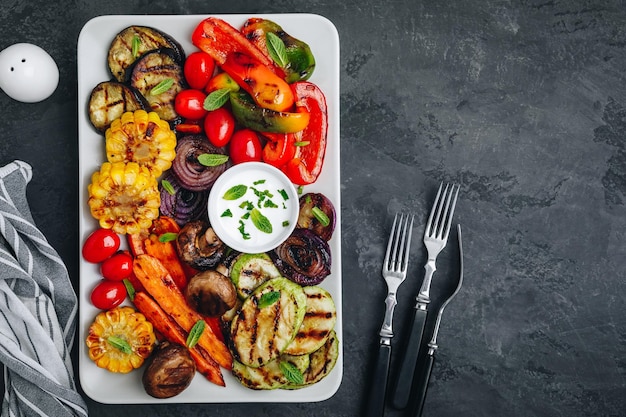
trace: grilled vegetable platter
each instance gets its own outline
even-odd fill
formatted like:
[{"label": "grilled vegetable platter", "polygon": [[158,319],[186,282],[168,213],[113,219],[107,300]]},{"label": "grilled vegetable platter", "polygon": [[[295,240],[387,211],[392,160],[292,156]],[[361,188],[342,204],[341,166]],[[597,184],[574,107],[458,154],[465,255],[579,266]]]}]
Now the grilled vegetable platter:
[{"label": "grilled vegetable platter", "polygon": [[[339,44],[337,30],[329,20],[314,14],[253,15],[100,16],[85,24],[78,39],[80,261],[78,350],[80,386],[89,397],[103,403],[156,403],[315,402],[330,398],[339,388],[343,371],[339,138]],[[237,252],[223,243],[210,225],[206,207],[213,183],[232,167],[250,162],[271,165],[297,189],[297,201],[288,201],[284,190],[265,190],[263,178],[246,178],[246,185],[233,186],[221,198],[239,203],[220,215],[240,216],[238,231],[244,240],[290,224],[273,224],[264,213],[296,204],[299,214],[295,228],[281,245],[264,253]]]}]

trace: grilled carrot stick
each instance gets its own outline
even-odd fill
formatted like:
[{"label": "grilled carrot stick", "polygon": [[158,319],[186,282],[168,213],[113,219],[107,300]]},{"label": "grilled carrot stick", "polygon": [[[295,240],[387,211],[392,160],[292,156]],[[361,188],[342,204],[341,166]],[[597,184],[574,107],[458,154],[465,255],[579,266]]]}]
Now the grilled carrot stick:
[{"label": "grilled carrot stick", "polygon": [[[171,342],[186,346],[186,336],[184,332],[172,318],[159,306],[157,302],[144,292],[141,291],[136,293],[133,301],[136,307],[153,325],[155,329]],[[223,376],[218,364],[212,358],[204,356],[197,346],[189,349],[191,356],[196,364],[197,370],[202,374],[210,381],[220,386],[225,386]]]},{"label": "grilled carrot stick", "polygon": [[[171,317],[188,333],[196,323],[204,318],[187,304],[183,294],[167,270],[157,258],[146,254],[135,257],[133,268],[134,273],[146,290],[150,294],[166,313]],[[210,326],[206,326],[197,343],[221,366],[229,370],[232,369],[232,355],[227,347],[215,334]]]}]

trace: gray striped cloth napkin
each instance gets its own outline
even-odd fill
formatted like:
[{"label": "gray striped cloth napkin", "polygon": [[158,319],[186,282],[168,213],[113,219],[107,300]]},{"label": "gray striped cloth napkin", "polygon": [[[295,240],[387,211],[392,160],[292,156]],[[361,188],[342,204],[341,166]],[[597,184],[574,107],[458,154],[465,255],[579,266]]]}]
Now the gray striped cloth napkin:
[{"label": "gray striped cloth napkin", "polygon": [[32,178],[32,167],[23,161],[15,161],[0,168],[0,361],[5,367],[4,377],[5,391],[2,406],[2,416],[88,416],[87,408],[83,399],[76,390],[70,353],[76,328],[77,299],[64,263],[34,223],[26,197],[26,186]]}]

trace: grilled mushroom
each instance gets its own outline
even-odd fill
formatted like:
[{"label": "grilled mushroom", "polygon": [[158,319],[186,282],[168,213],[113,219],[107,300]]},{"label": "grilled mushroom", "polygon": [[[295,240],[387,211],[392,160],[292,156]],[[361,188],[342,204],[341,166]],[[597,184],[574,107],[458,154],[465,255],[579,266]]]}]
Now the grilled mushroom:
[{"label": "grilled mushroom", "polygon": [[142,381],[145,389],[148,394],[156,398],[169,398],[179,394],[187,388],[195,375],[196,366],[187,348],[177,344],[172,344],[165,341],[160,343],[151,357],[142,377]]},{"label": "grilled mushroom", "polygon": [[209,316],[220,316],[236,306],[237,298],[237,293],[235,287],[230,279],[221,273],[214,270],[207,270],[194,275],[189,281],[185,291],[185,296],[190,306],[200,313]]},{"label": "grilled mushroom", "polygon": [[207,222],[201,220],[197,220],[186,224],[180,231],[176,241],[178,254],[182,260],[197,270],[206,270],[215,267],[220,261],[226,251],[226,246],[219,238]]}]

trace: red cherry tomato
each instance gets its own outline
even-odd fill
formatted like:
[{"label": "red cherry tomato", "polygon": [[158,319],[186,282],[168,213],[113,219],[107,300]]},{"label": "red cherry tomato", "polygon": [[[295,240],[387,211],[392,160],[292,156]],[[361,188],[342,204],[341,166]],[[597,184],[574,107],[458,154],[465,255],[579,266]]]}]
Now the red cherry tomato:
[{"label": "red cherry tomato", "polygon": [[101,267],[101,274],[106,279],[116,281],[121,281],[129,277],[132,273],[133,259],[128,251],[119,251],[102,262]]},{"label": "red cherry tomato", "polygon": [[215,62],[211,56],[204,52],[194,52],[187,57],[184,66],[184,75],[187,82],[191,88],[201,90],[207,85],[213,74],[215,66]]},{"label": "red cherry tomato", "polygon": [[123,282],[119,281],[102,280],[93,288],[91,295],[91,303],[97,308],[103,310],[109,310],[119,305],[123,302],[127,295],[126,288]]},{"label": "red cherry tomato", "polygon": [[187,89],[179,92],[175,98],[174,107],[177,114],[184,118],[192,120],[198,120],[203,118],[207,114],[207,110],[204,109],[204,102],[206,95],[203,91],[192,89]]},{"label": "red cherry tomato", "polygon": [[257,161],[261,161],[262,155],[262,151],[260,139],[254,131],[250,129],[242,129],[234,133],[230,142],[230,149],[229,153],[231,160],[235,165],[243,162]]},{"label": "red cherry tomato", "polygon": [[227,109],[223,107],[208,112],[204,120],[204,131],[209,140],[214,146],[221,147],[225,146],[230,140],[233,134],[235,126],[235,120],[231,112]]},{"label": "red cherry tomato", "polygon": [[99,263],[110,257],[112,255],[120,248],[120,239],[118,235],[111,230],[102,228],[96,230],[89,235],[83,245],[82,252],[83,258],[87,261],[93,263]]}]

